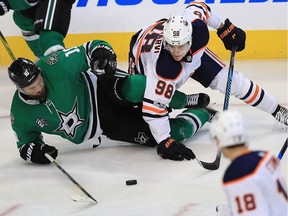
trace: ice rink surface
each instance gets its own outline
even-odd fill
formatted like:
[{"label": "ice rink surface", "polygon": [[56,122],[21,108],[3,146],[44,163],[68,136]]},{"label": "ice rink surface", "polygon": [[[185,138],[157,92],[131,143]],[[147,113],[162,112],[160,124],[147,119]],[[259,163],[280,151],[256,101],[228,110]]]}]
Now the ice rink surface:
[{"label": "ice rink surface", "polygon": [[[71,195],[81,195],[82,193],[71,181],[53,165],[40,165],[30,164],[21,159],[18,152],[8,116],[12,97],[15,87],[10,81],[7,75],[6,68],[2,67],[0,71],[0,199],[0,216],[62,216],[66,215],[81,216],[216,216],[215,207],[219,204],[226,204],[226,199],[222,189],[221,180],[223,173],[229,162],[228,160],[222,157],[219,170],[213,171],[204,170],[195,160],[178,162],[160,159],[156,152],[156,148],[151,148],[128,143],[112,141],[104,137],[100,146],[94,150],[89,146],[78,146],[55,136],[44,135],[45,143],[57,147],[59,151],[57,162],[83,187],[99,202],[96,206],[91,202],[75,202],[71,200]],[[288,134],[274,126],[274,120],[272,116],[231,97],[229,110],[239,110],[243,115],[246,122],[251,149],[261,149],[268,150],[277,155]],[[238,61],[236,56],[235,69],[240,71],[277,99],[281,105],[287,106],[287,60]],[[210,143],[208,132],[209,122],[193,137],[185,143],[189,147],[193,150],[198,158],[209,163],[215,159],[216,147]],[[189,80],[181,90],[187,93],[205,92],[209,94],[214,108],[221,111],[223,106],[224,95],[217,91],[205,89],[193,80]],[[284,177],[287,183],[287,151],[281,162]],[[126,186],[125,181],[129,179],[137,179],[138,185]],[[119,68],[126,70],[125,64],[119,64]],[[180,111],[174,111],[171,116],[176,115]]]}]

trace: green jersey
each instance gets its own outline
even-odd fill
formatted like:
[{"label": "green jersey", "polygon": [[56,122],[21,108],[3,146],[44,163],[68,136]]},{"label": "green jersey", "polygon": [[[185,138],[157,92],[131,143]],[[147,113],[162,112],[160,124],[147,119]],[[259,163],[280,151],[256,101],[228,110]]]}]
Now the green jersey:
[{"label": "green jersey", "polygon": [[10,0],[8,1],[12,10],[22,10],[30,8],[34,6],[39,2],[37,1],[30,3],[25,0]]},{"label": "green jersey", "polygon": [[95,138],[100,136],[102,132],[97,111],[97,78],[93,73],[89,71],[89,67],[92,53],[95,48],[100,45],[107,45],[111,47],[108,43],[99,40],[95,40],[87,43],[82,46],[69,48],[42,58],[37,62],[37,66],[41,69],[43,79],[48,90],[48,95],[46,101],[42,102],[27,99],[18,89],[14,95],[11,108],[11,121],[12,127],[16,135],[18,148],[27,143],[35,142],[42,143],[41,132],[58,135],[74,143],[78,144],[90,139]]}]

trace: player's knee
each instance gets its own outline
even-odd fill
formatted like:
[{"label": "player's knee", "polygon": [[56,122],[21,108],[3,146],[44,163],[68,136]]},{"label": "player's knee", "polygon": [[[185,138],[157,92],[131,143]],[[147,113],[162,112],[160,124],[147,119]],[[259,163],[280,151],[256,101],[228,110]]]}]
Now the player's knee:
[{"label": "player's knee", "polygon": [[[213,80],[209,87],[214,90],[218,90],[222,93],[224,94],[226,91],[227,82],[228,72],[228,68],[226,67],[224,67]],[[245,82],[247,82],[246,78],[244,76],[241,72],[235,71],[234,70],[231,85],[230,94],[233,95],[238,95],[239,93],[239,92],[243,91],[243,86],[244,88],[246,87]]]},{"label": "player's knee", "polygon": [[135,75],[127,77],[123,84],[122,93],[126,100],[131,102],[134,103],[138,103],[143,101],[144,94],[146,86],[146,76],[140,75]]}]

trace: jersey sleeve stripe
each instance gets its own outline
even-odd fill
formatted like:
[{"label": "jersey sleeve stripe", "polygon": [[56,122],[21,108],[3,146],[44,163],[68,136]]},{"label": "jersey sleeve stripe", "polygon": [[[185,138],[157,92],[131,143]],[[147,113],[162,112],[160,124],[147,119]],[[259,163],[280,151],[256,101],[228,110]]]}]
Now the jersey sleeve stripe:
[{"label": "jersey sleeve stripe", "polygon": [[142,106],[143,111],[151,111],[158,114],[165,114],[169,112],[166,110],[157,109],[157,108],[146,105],[143,104],[143,108]]},{"label": "jersey sleeve stripe", "polygon": [[211,11],[209,7],[203,2],[193,2],[189,4],[186,8],[190,7],[194,7],[193,6],[198,8],[202,10],[205,16],[205,19],[208,20],[210,16],[210,11]]},{"label": "jersey sleeve stripe", "polygon": [[207,47],[206,47],[205,51],[207,54],[208,55],[214,59],[220,66],[225,67],[226,66],[224,62],[216,55]]},{"label": "jersey sleeve stripe", "polygon": [[[93,138],[95,136],[97,129],[98,120],[97,117],[97,104],[94,92],[94,88],[93,83],[91,79],[87,73],[88,72],[83,72],[84,77],[87,83],[87,86],[89,90],[90,99],[91,103],[91,111],[90,120],[92,123],[90,130],[91,129],[89,137],[89,139]],[[87,134],[87,136],[89,132],[88,130]]]},{"label": "jersey sleeve stripe", "polygon": [[143,113],[143,117],[147,117],[153,119],[157,119],[165,117],[169,116],[168,115],[168,113],[162,116],[160,115],[155,115],[148,113]]}]

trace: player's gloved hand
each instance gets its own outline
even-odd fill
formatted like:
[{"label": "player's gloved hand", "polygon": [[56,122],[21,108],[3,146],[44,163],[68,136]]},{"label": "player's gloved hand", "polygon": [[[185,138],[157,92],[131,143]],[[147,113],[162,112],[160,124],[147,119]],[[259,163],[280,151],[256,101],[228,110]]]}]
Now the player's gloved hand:
[{"label": "player's gloved hand", "polygon": [[8,12],[9,10],[10,8],[11,10],[8,0],[0,0],[0,16],[1,16]]},{"label": "player's gloved hand", "polygon": [[158,155],[162,157],[163,159],[167,159],[179,161],[184,159],[185,158],[187,160],[195,159],[195,155],[192,150],[186,147],[181,143],[177,142],[173,139],[172,138],[168,138],[164,140],[158,145],[157,150]]},{"label": "player's gloved hand", "polygon": [[104,70],[106,75],[111,76],[113,76],[115,73],[117,65],[116,56],[115,51],[114,53],[113,49],[106,45],[99,45],[101,46],[97,46],[92,55],[91,66],[92,71]]},{"label": "player's gloved hand", "polygon": [[55,147],[47,145],[48,144],[29,143],[27,144],[26,144],[19,149],[20,155],[24,160],[33,162],[34,163],[43,164],[47,164],[52,163],[46,158],[45,153],[48,153],[52,158],[56,159],[57,155],[58,155],[58,151]]},{"label": "player's gloved hand", "polygon": [[233,45],[234,46],[238,46],[237,52],[240,51],[241,51],[245,48],[246,34],[243,30],[237,27],[233,24],[231,23],[229,19],[226,19],[223,27],[222,28],[217,30],[217,34],[222,41],[223,41],[224,45],[227,50],[232,50]]}]

